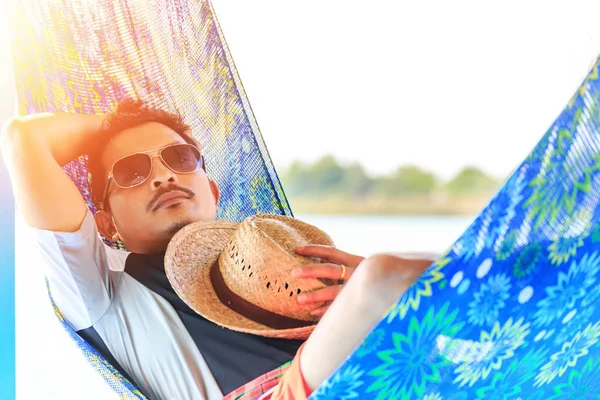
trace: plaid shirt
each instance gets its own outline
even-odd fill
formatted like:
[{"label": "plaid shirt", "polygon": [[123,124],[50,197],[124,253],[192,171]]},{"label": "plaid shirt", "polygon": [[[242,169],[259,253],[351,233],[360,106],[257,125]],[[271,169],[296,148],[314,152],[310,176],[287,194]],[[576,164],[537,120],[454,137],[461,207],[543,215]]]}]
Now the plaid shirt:
[{"label": "plaid shirt", "polygon": [[230,393],[223,398],[223,400],[255,400],[276,386],[280,381],[284,374],[290,366],[292,362],[291,361],[255,379]]}]

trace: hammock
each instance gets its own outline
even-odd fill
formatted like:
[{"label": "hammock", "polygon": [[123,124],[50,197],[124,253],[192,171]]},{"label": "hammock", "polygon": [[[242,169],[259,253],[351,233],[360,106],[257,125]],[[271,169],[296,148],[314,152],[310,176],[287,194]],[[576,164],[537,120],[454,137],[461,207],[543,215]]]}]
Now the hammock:
[{"label": "hammock", "polygon": [[[571,101],[526,160],[454,245],[414,284],[340,368],[311,397],[315,399],[458,399],[485,398],[568,399],[600,393],[600,313],[596,310],[600,289],[596,282],[600,272],[600,226],[598,206],[600,199],[599,111],[597,105],[600,89],[598,61]],[[258,211],[292,215],[262,139],[209,1],[120,0],[112,2],[22,1],[11,10],[15,33],[13,49],[20,114],[43,111],[106,112],[123,96],[145,99],[152,105],[180,111],[206,149],[208,170],[222,188],[221,218],[238,221]],[[144,398],[142,394],[72,330],[55,306],[57,314],[86,357],[121,398]],[[86,159],[82,158],[65,167],[93,210],[85,179]]]},{"label": "hammock", "polygon": [[[209,176],[218,183],[221,193],[218,219],[237,221],[258,213],[271,213],[293,216],[263,140],[211,5],[209,1],[146,0],[84,1],[55,0],[47,1],[27,0],[20,2],[10,2],[13,40],[12,52],[20,115],[51,111],[83,113],[105,113],[113,109],[119,99],[130,97],[144,100],[152,106],[180,112],[186,122],[192,127],[194,137],[202,143]],[[63,317],[50,296],[56,315],[86,358],[121,398],[145,398],[142,393],[93,348],[78,335]],[[81,157],[63,168],[77,185],[92,212],[96,212],[87,187],[86,157]],[[108,243],[119,248],[120,243]]]}]

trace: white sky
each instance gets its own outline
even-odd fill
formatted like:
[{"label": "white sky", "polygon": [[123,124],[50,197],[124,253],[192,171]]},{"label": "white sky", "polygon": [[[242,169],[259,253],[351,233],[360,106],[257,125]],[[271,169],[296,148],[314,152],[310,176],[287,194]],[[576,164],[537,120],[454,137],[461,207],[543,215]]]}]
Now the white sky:
[{"label": "white sky", "polygon": [[388,172],[400,164],[414,163],[448,177],[467,164],[478,166],[499,177],[506,176],[526,156],[568,101],[600,50],[600,2],[588,1],[537,2],[511,1],[486,2],[476,1],[321,1],[213,0],[214,6],[274,162],[279,168],[296,159],[311,161],[329,152],[345,161],[359,161],[372,173]]},{"label": "white sky", "polygon": [[[506,176],[525,157],[565,105],[600,51],[600,1],[533,1],[383,1],[323,0],[319,1],[231,0],[212,1],[274,162],[278,168],[286,167],[293,160],[313,161],[325,154],[333,154],[343,161],[359,161],[370,173],[386,173],[403,164],[418,164],[447,179],[465,165],[475,165],[500,178]],[[0,74],[9,73],[8,63],[0,63]]]}]

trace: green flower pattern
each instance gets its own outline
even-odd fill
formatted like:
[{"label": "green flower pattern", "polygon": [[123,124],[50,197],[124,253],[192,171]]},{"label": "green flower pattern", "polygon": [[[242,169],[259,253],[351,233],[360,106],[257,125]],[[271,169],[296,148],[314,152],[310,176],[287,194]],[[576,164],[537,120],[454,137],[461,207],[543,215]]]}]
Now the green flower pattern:
[{"label": "green flower pattern", "polygon": [[554,389],[555,394],[548,399],[551,400],[589,400],[600,398],[600,359],[596,359],[590,358],[581,370],[572,370],[569,375],[568,382],[557,385]]},{"label": "green flower pattern", "polygon": [[499,248],[495,255],[497,261],[503,261],[509,258],[513,253],[515,248],[518,235],[518,230],[513,230],[508,233],[504,238],[504,239],[501,243]]},{"label": "green flower pattern", "polygon": [[361,399],[357,391],[364,383],[362,377],[365,371],[357,365],[348,365],[341,370],[337,375],[335,379],[329,381],[321,387],[326,396],[333,396],[330,398],[335,398],[341,400]]},{"label": "green flower pattern", "polygon": [[357,350],[357,355],[360,357],[364,356],[372,352],[377,350],[378,348],[383,342],[385,335],[385,330],[380,328],[367,337],[359,346]]},{"label": "green flower pattern", "polygon": [[556,238],[548,248],[550,261],[555,265],[560,265],[567,262],[571,257],[575,256],[578,248],[583,246],[584,240],[589,234],[590,223],[592,216],[587,210],[571,217],[567,217],[560,230]]},{"label": "green flower pattern", "polygon": [[442,270],[451,260],[451,258],[446,256],[437,261],[409,288],[407,292],[402,298],[388,313],[388,321],[393,319],[398,316],[399,316],[402,320],[410,309],[416,310],[419,306],[422,297],[430,297],[433,292],[433,285],[444,278],[444,274]]},{"label": "green flower pattern", "polygon": [[530,333],[529,327],[530,323],[524,323],[522,318],[514,323],[511,318],[502,326],[496,321],[491,332],[481,331],[480,339],[475,350],[471,356],[463,360],[455,370],[456,377],[454,382],[461,386],[467,385],[472,386],[480,379],[486,379],[492,371],[501,369],[504,360],[510,359],[514,354],[515,350],[524,344],[526,336]]},{"label": "green flower pattern", "polygon": [[542,256],[542,250],[540,245],[534,243],[526,247],[519,255],[514,263],[513,268],[513,274],[516,278],[520,279],[525,277],[531,274],[535,269]]},{"label": "green flower pattern", "polygon": [[507,367],[500,372],[494,374],[492,378],[487,380],[487,384],[481,387],[476,391],[477,399],[496,400],[506,400],[518,397],[523,393],[523,387],[527,381],[535,377],[536,372],[543,362],[547,354],[547,350],[543,349],[538,349],[527,352],[522,358],[514,358]]},{"label": "green flower pattern", "polygon": [[461,329],[464,323],[456,321],[458,310],[448,311],[448,304],[444,304],[437,313],[432,307],[421,321],[413,317],[409,322],[406,336],[394,333],[392,337],[393,348],[376,352],[381,364],[368,373],[376,379],[368,388],[367,392],[378,391],[377,399],[389,399],[399,389],[403,394],[401,398],[409,399],[413,396],[423,396],[426,383],[435,383],[441,381],[440,369],[451,364],[450,360],[438,351],[436,347],[436,338],[440,335],[453,336]]},{"label": "green flower pattern", "polygon": [[497,319],[501,310],[505,307],[506,301],[510,296],[509,293],[511,287],[510,278],[504,274],[490,276],[487,283],[482,284],[479,291],[474,294],[474,300],[468,304],[469,308],[467,312],[468,322],[480,326],[491,323]]},{"label": "green flower pattern", "polygon": [[582,331],[578,331],[572,339],[564,343],[560,351],[552,355],[549,362],[542,367],[540,373],[536,376],[535,381],[536,385],[546,384],[552,381],[558,376],[562,376],[569,368],[574,367],[577,363],[578,359],[588,354],[590,347],[598,342],[600,335],[600,321],[594,324],[590,324]]}]

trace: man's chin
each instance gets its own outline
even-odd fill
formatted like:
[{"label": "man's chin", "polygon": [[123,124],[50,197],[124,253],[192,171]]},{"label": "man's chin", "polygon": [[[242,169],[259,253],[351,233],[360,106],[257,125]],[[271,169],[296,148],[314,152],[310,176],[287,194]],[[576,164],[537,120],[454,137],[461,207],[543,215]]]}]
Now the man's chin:
[{"label": "man's chin", "polygon": [[172,221],[168,224],[165,230],[170,236],[174,235],[180,230],[184,227],[194,222],[194,220],[188,217],[189,218],[179,218]]},{"label": "man's chin", "polygon": [[157,219],[162,220],[159,224],[166,227],[165,230],[167,232],[172,236],[184,227],[194,222],[202,220],[215,220],[204,215],[196,209],[187,207],[184,203],[179,203],[161,210],[161,211],[167,211]]}]

